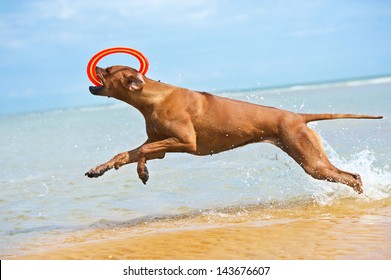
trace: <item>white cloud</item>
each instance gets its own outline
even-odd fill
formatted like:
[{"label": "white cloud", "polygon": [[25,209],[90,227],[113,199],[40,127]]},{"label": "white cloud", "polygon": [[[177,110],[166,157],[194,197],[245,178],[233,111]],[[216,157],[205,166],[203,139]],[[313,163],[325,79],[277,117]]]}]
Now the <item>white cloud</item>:
[{"label": "white cloud", "polygon": [[335,28],[321,28],[319,29],[307,29],[297,30],[286,35],[289,37],[296,37],[300,38],[317,36],[321,36],[323,35],[336,33],[339,30]]},{"label": "white cloud", "polygon": [[185,1],[171,0],[145,0],[141,1],[131,0],[126,1],[122,0],[101,1],[91,0],[40,0],[32,3],[30,11],[33,17],[40,19],[52,18],[62,20],[73,20],[77,19],[92,23],[97,19],[108,18],[114,22],[116,16],[128,18],[130,22],[135,19],[143,18],[146,22],[150,21],[163,23],[178,22],[179,19],[184,23],[194,20],[198,20],[207,18],[213,15],[212,8],[215,0],[205,1],[207,0],[189,0]]},{"label": "white cloud", "polygon": [[1,13],[0,24],[0,47],[10,48],[15,46],[20,47],[24,45],[59,43],[70,43],[84,41],[86,36],[97,37],[96,34],[100,33],[108,35],[126,31],[132,34],[131,29],[135,25],[138,29],[150,26],[161,28],[167,26],[179,26],[184,27],[205,26],[215,20],[217,0],[189,0],[185,1],[171,0],[130,0],[126,1],[122,0],[99,1],[93,0],[39,0],[28,2],[15,11],[7,13]]},{"label": "white cloud", "polygon": [[[77,15],[78,11],[78,2],[71,0],[52,0],[50,1],[44,0],[42,1],[36,1],[31,3],[32,13],[34,17],[45,18],[53,18],[63,20],[67,20]],[[79,3],[81,2],[83,1],[79,1]]]},{"label": "white cloud", "polygon": [[8,97],[14,99],[30,99],[35,98],[38,94],[36,90],[32,88],[27,88],[22,91],[16,92],[9,92],[5,94]]}]

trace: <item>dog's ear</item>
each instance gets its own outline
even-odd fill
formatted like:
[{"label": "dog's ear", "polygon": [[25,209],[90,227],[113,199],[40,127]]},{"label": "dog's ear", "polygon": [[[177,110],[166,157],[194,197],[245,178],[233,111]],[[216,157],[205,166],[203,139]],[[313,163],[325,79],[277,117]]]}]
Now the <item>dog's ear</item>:
[{"label": "dog's ear", "polygon": [[125,85],[129,90],[134,91],[141,90],[143,87],[145,83],[143,78],[141,74],[139,73],[135,74],[131,75],[133,76],[126,76],[125,79]]}]

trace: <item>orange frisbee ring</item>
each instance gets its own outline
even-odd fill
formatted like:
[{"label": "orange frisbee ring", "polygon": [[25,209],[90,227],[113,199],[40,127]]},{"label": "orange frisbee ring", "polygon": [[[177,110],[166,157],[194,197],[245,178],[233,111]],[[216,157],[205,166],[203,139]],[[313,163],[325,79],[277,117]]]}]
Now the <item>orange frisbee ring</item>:
[{"label": "orange frisbee ring", "polygon": [[148,72],[149,63],[147,59],[142,53],[135,49],[124,47],[114,47],[112,48],[104,49],[93,56],[90,60],[87,66],[87,74],[89,79],[94,85],[99,86],[103,85],[101,81],[98,77],[96,73],[96,66],[99,61],[104,57],[111,54],[118,53],[122,53],[129,54],[137,58],[140,63],[140,67],[139,71],[143,76]]}]

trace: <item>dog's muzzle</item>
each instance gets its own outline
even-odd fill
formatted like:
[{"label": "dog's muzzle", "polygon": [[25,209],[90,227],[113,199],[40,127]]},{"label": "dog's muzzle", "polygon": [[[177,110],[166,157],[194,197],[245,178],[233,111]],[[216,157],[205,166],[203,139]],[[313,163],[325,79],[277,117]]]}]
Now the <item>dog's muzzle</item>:
[{"label": "dog's muzzle", "polygon": [[95,95],[99,95],[99,93],[103,87],[104,86],[90,86],[89,89],[90,92]]}]

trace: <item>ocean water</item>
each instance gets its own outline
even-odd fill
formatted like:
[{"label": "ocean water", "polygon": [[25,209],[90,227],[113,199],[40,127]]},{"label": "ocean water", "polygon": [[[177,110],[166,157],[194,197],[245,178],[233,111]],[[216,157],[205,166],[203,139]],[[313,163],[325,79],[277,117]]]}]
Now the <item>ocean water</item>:
[{"label": "ocean water", "polygon": [[64,234],[89,229],[108,228],[156,217],[200,213],[221,213],[229,209],[252,207],[295,207],[302,202],[328,207],[335,205],[346,199],[350,199],[360,207],[360,203],[388,199],[391,194],[391,78],[378,78],[369,80],[349,81],[329,84],[297,86],[278,89],[218,93],[219,95],[303,113],[355,113],[383,115],[383,120],[339,120],[314,122],[309,125],[320,134],[328,157],[339,168],[361,174],[364,185],[364,195],[358,195],[347,186],[312,179],[289,157],[276,147],[269,144],[253,144],[212,156],[199,157],[186,154],[167,154],[165,159],[147,162],[151,177],[145,187],[138,178],[135,165],[127,165],[118,170],[109,171],[102,177],[92,180],[83,174],[92,167],[105,162],[118,153],[132,149],[146,140],[143,118],[137,110],[119,101],[112,105],[60,110],[47,112],[0,116],[0,157],[2,165],[0,172],[0,257],[14,256],[27,248],[45,246],[45,241],[60,239]]}]

